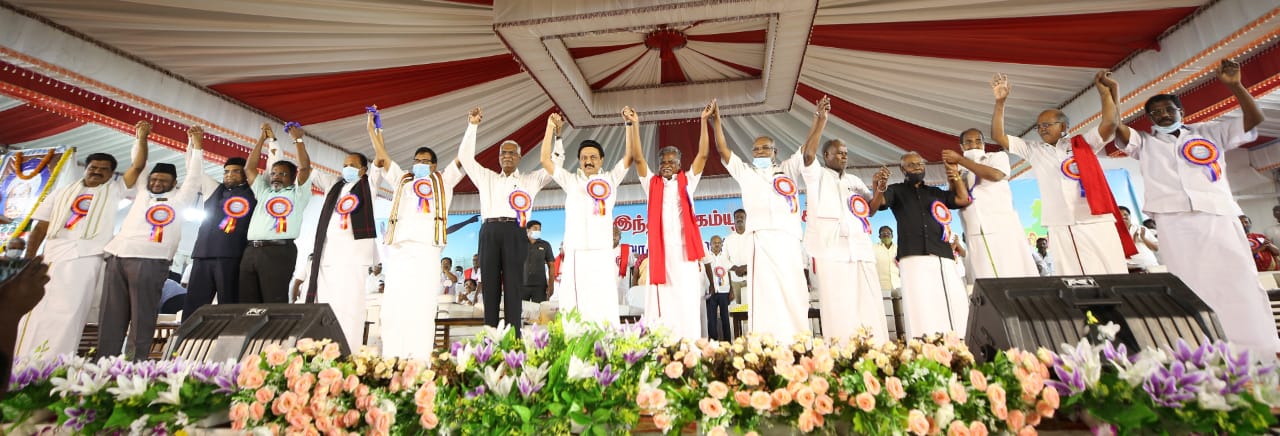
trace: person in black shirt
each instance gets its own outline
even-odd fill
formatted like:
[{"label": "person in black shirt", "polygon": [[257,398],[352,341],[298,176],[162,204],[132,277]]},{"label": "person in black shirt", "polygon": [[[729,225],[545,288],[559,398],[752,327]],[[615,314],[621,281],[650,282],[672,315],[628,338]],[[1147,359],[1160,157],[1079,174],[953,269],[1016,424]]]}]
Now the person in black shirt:
[{"label": "person in black shirt", "polygon": [[201,306],[211,303],[216,294],[219,304],[234,304],[239,302],[239,269],[242,256],[247,244],[247,233],[252,214],[257,202],[244,171],[246,159],[232,156],[224,165],[224,180],[219,185],[206,175],[202,192],[209,193],[204,206],[205,217],[199,228],[192,254],[193,264],[183,316],[188,318]]},{"label": "person in black shirt", "polygon": [[951,210],[965,207],[971,202],[966,185],[956,164],[946,164],[949,191],[925,184],[925,161],[919,154],[912,152],[902,156],[900,166],[906,181],[888,185],[889,171],[883,167],[874,177],[874,196],[871,202],[872,215],[878,210],[891,209],[897,222],[898,236],[897,257],[901,276],[903,307],[907,337],[954,331],[963,336],[969,311],[966,288],[957,271],[952,248],[950,224],[953,216]]},{"label": "person in black shirt", "polygon": [[526,227],[529,237],[530,243],[527,256],[524,265],[525,274],[523,285],[522,299],[527,301],[540,302],[546,301],[554,292],[554,282],[547,279],[556,276],[555,265],[555,257],[552,246],[547,241],[540,239],[541,231],[541,223],[536,220],[530,220]]}]

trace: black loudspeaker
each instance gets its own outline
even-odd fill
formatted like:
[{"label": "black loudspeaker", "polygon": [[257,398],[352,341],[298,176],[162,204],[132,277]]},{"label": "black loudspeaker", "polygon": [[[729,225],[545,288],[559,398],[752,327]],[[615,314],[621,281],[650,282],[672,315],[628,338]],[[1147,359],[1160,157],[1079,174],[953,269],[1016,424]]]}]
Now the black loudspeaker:
[{"label": "black loudspeaker", "polygon": [[977,279],[970,300],[971,306],[966,339],[978,361],[989,361],[997,351],[1013,347],[1033,351],[1041,347],[1058,352],[1062,343],[1075,344],[1089,334],[1087,313],[1092,313],[1101,325],[1112,321],[1122,328],[1116,340],[1126,344],[1131,353],[1152,346],[1170,347],[1180,338],[1193,346],[1223,338],[1222,329],[1215,314],[1193,291],[1170,273],[1056,277]]},{"label": "black loudspeaker", "polygon": [[329,304],[219,304],[203,306],[185,318],[178,330],[172,335],[165,355],[197,360],[218,361],[229,359],[239,360],[243,355],[260,353],[267,345],[276,344],[284,348],[292,347],[300,338],[329,339],[338,344],[344,356],[350,353],[344,334]]}]

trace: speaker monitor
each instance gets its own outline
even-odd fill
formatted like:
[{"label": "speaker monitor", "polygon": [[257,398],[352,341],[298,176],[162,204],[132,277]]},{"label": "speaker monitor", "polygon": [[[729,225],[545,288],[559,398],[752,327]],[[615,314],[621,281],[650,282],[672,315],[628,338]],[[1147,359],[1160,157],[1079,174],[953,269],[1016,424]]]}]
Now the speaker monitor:
[{"label": "speaker monitor", "polygon": [[342,330],[329,304],[219,304],[203,306],[186,317],[176,333],[171,337],[166,356],[176,356],[188,359],[215,361],[238,359],[243,355],[260,353],[267,345],[276,344],[284,348],[292,347],[300,338],[329,339],[338,344],[343,355],[350,353]]},{"label": "speaker monitor", "polygon": [[1088,335],[1087,313],[1091,313],[1102,325],[1112,321],[1122,328],[1116,339],[1133,351],[1154,346],[1164,347],[1174,345],[1179,338],[1196,347],[1206,338],[1211,341],[1224,338],[1217,316],[1196,294],[1171,273],[1155,274],[1132,274],[1060,277],[977,279],[970,300],[971,304],[966,339],[979,361],[990,361],[996,351],[1013,347],[1033,351],[1040,347],[1057,351],[1063,343],[1074,344]]}]

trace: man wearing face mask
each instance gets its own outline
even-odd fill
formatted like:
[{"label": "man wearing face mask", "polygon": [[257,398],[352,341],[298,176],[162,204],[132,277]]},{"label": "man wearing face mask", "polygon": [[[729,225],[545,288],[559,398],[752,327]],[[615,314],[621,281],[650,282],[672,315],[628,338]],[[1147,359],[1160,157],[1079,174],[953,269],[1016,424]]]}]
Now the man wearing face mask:
[{"label": "man wearing face mask", "polygon": [[104,153],[90,154],[86,159],[83,179],[50,192],[36,208],[31,218],[37,221],[29,237],[30,243],[25,257],[33,260],[44,244],[44,261],[50,265],[45,297],[21,321],[14,357],[21,357],[32,354],[38,347],[47,347],[46,356],[75,352],[93,303],[98,299],[104,264],[104,248],[112,238],[118,203],[133,186],[144,169],[147,156],[147,138],[152,126],[144,120],[136,125],[131,165],[119,180],[114,175],[117,165],[115,157]]},{"label": "man wearing face mask", "polygon": [[365,278],[371,266],[378,263],[378,258],[373,210],[374,191],[382,180],[379,172],[368,172],[368,158],[362,153],[349,153],[344,160],[340,180],[324,174],[318,176],[317,184],[328,193],[321,210],[313,247],[313,258],[306,299],[307,303],[328,303],[334,311],[351,350],[358,350],[362,343],[362,335],[366,314]]},{"label": "man wearing face mask", "polygon": [[772,139],[767,137],[757,138],[752,148],[753,161],[749,166],[731,151],[723,134],[717,107],[713,100],[712,107],[717,148],[725,167],[741,187],[743,207],[751,217],[747,230],[752,236],[754,247],[753,258],[747,331],[772,335],[782,343],[789,343],[794,335],[808,330],[809,293],[804,271],[807,258],[801,250],[801,206],[798,195],[801,167],[813,162],[829,108],[829,100],[824,98],[818,102],[813,125],[802,148],[810,153],[798,152],[780,164],[775,162],[776,148]]},{"label": "man wearing face mask", "polygon": [[[1177,96],[1164,94],[1153,96],[1145,102],[1144,109],[1153,124],[1152,132],[1138,132],[1118,122],[1116,145],[1139,162],[1146,185],[1143,211],[1154,217],[1160,230],[1162,261],[1216,312],[1228,340],[1251,350],[1254,356],[1274,356],[1280,348],[1266,296],[1256,279],[1253,258],[1246,244],[1240,242],[1246,233],[1237,217],[1242,211],[1233,198],[1227,177],[1225,153],[1257,139],[1257,128],[1266,117],[1242,82],[1240,65],[1224,58],[1217,71],[1218,81],[1227,87],[1235,97],[1243,115],[1240,119],[1226,118],[1214,122],[1183,124],[1181,103]],[[1118,91],[1118,84],[1108,79],[1104,84],[1113,92]]]},{"label": "man wearing face mask", "polygon": [[550,141],[553,133],[561,129],[563,122],[557,113],[549,117],[541,155],[542,166],[565,192],[565,225],[562,269],[556,270],[560,277],[559,290],[560,311],[565,312],[577,308],[584,320],[617,325],[620,321],[616,262],[608,262],[618,253],[607,236],[613,233],[613,212],[617,191],[632,163],[632,150],[622,152],[622,158],[607,171],[603,171],[604,148],[594,140],[583,141],[578,149],[579,169],[576,173],[559,168],[551,158]]},{"label": "man wearing face mask", "polygon": [[26,243],[24,239],[20,238],[13,238],[5,245],[5,257],[9,259],[16,260],[23,258],[25,254]]},{"label": "man wearing face mask", "polygon": [[[367,127],[376,155],[371,173],[395,186],[388,226],[383,235],[388,257],[383,260],[385,278],[381,313],[383,355],[407,358],[429,358],[434,343],[435,317],[438,301],[436,288],[424,288],[423,283],[438,283],[446,264],[441,261],[442,253],[447,243],[448,209],[453,199],[453,189],[463,177],[458,159],[439,167],[436,151],[428,147],[420,147],[415,151],[411,171],[405,171],[390,157],[383,140],[380,117],[374,113],[369,113]],[[479,108],[471,109],[462,141],[474,143],[482,115]]]},{"label": "man wearing face mask", "polygon": [[991,127],[992,138],[1005,150],[1022,157],[1030,163],[1038,181],[1042,199],[1041,222],[1048,229],[1050,248],[1057,263],[1057,273],[1063,275],[1124,274],[1128,272],[1125,259],[1137,253],[1137,249],[1119,215],[1119,211],[1096,154],[1110,141],[1116,129],[1116,107],[1108,88],[1100,83],[1108,73],[1100,72],[1094,77],[1102,104],[1102,114],[1098,128],[1069,138],[1069,119],[1058,109],[1047,109],[1040,114],[1035,125],[1042,141],[1030,141],[1004,134],[1004,106],[1011,89],[1006,76],[997,73],[992,83],[995,104]]},{"label": "man wearing face mask", "polygon": [[[496,327],[499,322],[499,306],[504,305],[504,317],[507,325],[515,327],[518,335],[521,322],[521,295],[523,283],[524,261],[527,255],[529,240],[524,227],[529,220],[536,195],[552,179],[545,169],[540,168],[526,174],[518,171],[517,165],[521,157],[521,146],[513,140],[504,140],[498,147],[498,162],[502,172],[497,172],[480,165],[476,160],[475,144],[464,141],[460,148],[458,157],[467,175],[477,187],[480,199],[480,210],[483,223],[480,230],[478,252],[481,281],[486,325]],[[555,140],[557,159],[562,159],[563,149],[558,135]]]},{"label": "man wearing face mask", "polygon": [[186,158],[186,175],[180,188],[175,188],[176,170],[173,164],[157,163],[149,175],[146,184],[137,186],[133,202],[121,225],[120,231],[103,250],[106,254],[102,299],[98,316],[99,328],[99,355],[114,355],[120,353],[125,344],[125,336],[128,329],[130,346],[123,354],[132,360],[145,360],[149,357],[163,287],[182,234],[178,214],[193,203],[200,192],[202,174],[202,128],[193,125],[188,131],[188,148]]},{"label": "man wearing face mask", "polygon": [[204,205],[205,217],[199,229],[192,254],[193,262],[187,297],[184,304],[184,317],[189,317],[201,306],[211,303],[216,295],[219,304],[235,304],[239,302],[239,275],[241,259],[247,244],[247,236],[257,199],[246,179],[244,158],[234,157],[228,159],[224,165],[224,179],[220,184],[207,176],[203,177],[201,190],[207,199]]},{"label": "man wearing face mask", "polygon": [[878,229],[879,243],[874,245],[874,249],[876,253],[876,261],[877,269],[882,291],[886,290],[890,290],[896,295],[898,290],[901,286],[900,279],[900,274],[896,259],[897,247],[894,242],[893,231],[889,226],[882,226]]},{"label": "man wearing face mask", "polygon": [[659,173],[652,173],[647,165],[640,136],[638,114],[633,110],[626,110],[628,150],[632,151],[640,181],[648,202],[648,257],[642,263],[642,275],[646,290],[644,319],[649,325],[666,325],[675,337],[695,339],[701,337],[701,314],[699,301],[703,293],[701,284],[704,276],[699,269],[705,254],[703,240],[694,217],[695,212],[691,199],[705,166],[709,150],[707,119],[714,111],[714,102],[705,107],[701,115],[698,151],[687,172],[681,172],[681,153],[678,147],[669,146],[658,149]]},{"label": "man wearing face mask", "polygon": [[[536,220],[531,220],[526,227],[529,244],[524,264],[522,300],[540,303],[554,295],[555,285],[559,280],[558,269],[560,262],[549,242],[541,239],[541,223]],[[565,252],[561,246],[561,256]]]},{"label": "man wearing face mask", "polygon": [[[298,164],[282,159],[283,151],[277,146],[274,134],[269,124],[264,123],[258,142],[250,153],[245,170],[246,176],[256,198],[262,199],[254,210],[247,236],[249,240],[240,265],[240,302],[245,303],[289,303],[289,285],[297,258],[297,248],[294,241],[300,233],[304,213],[312,196],[310,178],[312,168],[303,139],[305,133],[300,126],[287,126],[286,130],[296,145]],[[267,166],[269,172],[266,178],[259,174],[258,165],[264,143],[269,144]]]},{"label": "man wearing face mask", "polygon": [[925,334],[954,331],[963,336],[967,326],[969,307],[966,290],[955,263],[951,229],[952,210],[968,206],[971,202],[967,185],[954,164],[945,164],[949,190],[945,190],[925,184],[926,161],[919,154],[912,152],[902,156],[900,167],[906,181],[888,185],[889,169],[883,168],[874,175],[875,194],[870,203],[871,216],[879,210],[891,209],[899,230],[897,259],[901,273],[903,314],[905,318],[905,336],[909,338]]},{"label": "man wearing face mask", "polygon": [[975,278],[1030,277],[1038,276],[1038,272],[1030,254],[1030,247],[1026,242],[1022,224],[1013,206],[1012,195],[1007,179],[1010,172],[1009,156],[1003,151],[986,153],[982,132],[974,127],[961,133],[960,138],[963,155],[949,149],[942,150],[942,157],[944,162],[962,167],[961,175],[969,188],[972,203],[961,211],[968,246],[968,255]]}]

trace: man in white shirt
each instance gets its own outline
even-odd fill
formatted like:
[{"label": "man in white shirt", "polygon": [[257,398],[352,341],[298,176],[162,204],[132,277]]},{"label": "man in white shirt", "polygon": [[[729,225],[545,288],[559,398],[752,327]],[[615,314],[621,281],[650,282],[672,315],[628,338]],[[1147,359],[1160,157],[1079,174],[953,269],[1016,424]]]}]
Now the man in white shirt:
[{"label": "man in white shirt", "polygon": [[[748,308],[748,332],[770,334],[781,343],[789,343],[797,333],[808,331],[808,287],[804,272],[807,260],[801,249],[801,209],[798,180],[804,163],[813,161],[799,152],[780,164],[776,162],[776,148],[771,137],[758,137],[752,147],[752,164],[745,163],[731,151],[723,134],[714,101],[711,108],[715,114],[716,145],[722,161],[729,173],[740,185],[744,209],[752,216],[748,229],[754,244],[751,295],[752,304]],[[822,102],[804,147],[816,149],[826,117]]]},{"label": "man in white shirt", "polygon": [[[554,112],[549,118],[541,153],[542,166],[565,192],[564,206],[565,222],[561,264],[555,268],[562,281],[556,285],[562,313],[577,309],[584,320],[617,325],[620,321],[616,274],[617,262],[608,262],[617,254],[610,237],[615,229],[613,223],[613,208],[617,198],[618,189],[631,165],[634,151],[628,149],[620,160],[607,172],[602,171],[604,151],[598,141],[584,140],[578,148],[579,168],[575,173],[565,170],[552,160],[552,137],[562,128],[563,120]],[[628,141],[627,147],[637,145]]]},{"label": "man in white shirt", "polygon": [[482,272],[481,282],[486,325],[496,327],[499,322],[499,306],[503,304],[506,324],[515,328],[518,335],[521,317],[524,265],[529,247],[529,241],[525,226],[529,219],[534,199],[540,190],[551,181],[551,176],[542,168],[525,174],[516,169],[521,156],[520,144],[507,139],[499,145],[498,160],[501,172],[496,172],[480,165],[475,159],[475,142],[461,144],[458,157],[465,171],[477,188],[480,199],[480,210],[483,222],[479,235],[479,266]]},{"label": "man in white shirt", "polygon": [[365,281],[365,288],[366,294],[375,294],[379,293],[385,279],[382,268],[382,264],[378,263],[371,267]]},{"label": "man in white shirt", "polygon": [[1138,249],[1138,253],[1130,258],[1127,263],[1131,270],[1136,270],[1145,271],[1149,268],[1159,264],[1156,254],[1159,248],[1156,230],[1148,229],[1131,219],[1131,211],[1126,207],[1120,206],[1121,214]]},{"label": "man in white shirt", "polygon": [[943,162],[963,167],[962,174],[970,188],[971,204],[960,212],[967,241],[970,245],[968,259],[973,271],[973,278],[1033,277],[1038,275],[1020,220],[1013,206],[1012,196],[1007,179],[1011,173],[1008,154],[1002,151],[986,152],[982,132],[974,127],[961,133],[960,142],[963,155],[947,148],[942,151]]},{"label": "man in white shirt", "polygon": [[171,164],[157,162],[146,183],[135,188],[133,203],[121,226],[120,232],[103,249],[106,254],[103,290],[99,313],[99,355],[115,355],[123,350],[127,329],[131,346],[122,352],[130,360],[145,360],[149,357],[162,292],[171,262],[181,238],[181,229],[178,215],[193,203],[201,190],[202,162],[202,129],[193,125],[188,131],[188,148],[186,158],[186,176],[181,187],[175,190],[176,168]]},{"label": "man in white shirt", "polygon": [[707,159],[709,149],[706,120],[712,113],[712,105],[708,105],[701,114],[701,130],[697,152],[687,172],[680,172],[681,154],[678,148],[669,146],[658,149],[659,164],[657,173],[652,173],[646,163],[639,132],[639,118],[629,107],[623,112],[628,124],[628,149],[633,151],[639,177],[648,202],[648,283],[644,317],[649,324],[668,327],[674,337],[692,339],[701,338],[699,299],[703,295],[699,265],[705,254],[701,234],[694,217],[695,212],[691,198],[698,184]]},{"label": "man in white shirt", "polygon": [[1268,239],[1273,240],[1280,240],[1280,205],[1278,205],[1273,207],[1272,212],[1273,212],[1273,216],[1277,223],[1269,227],[1264,231],[1264,235],[1268,237]]},{"label": "man in white shirt", "polygon": [[882,294],[872,246],[869,203],[867,199],[872,193],[861,179],[854,175],[845,173],[848,155],[847,146],[838,139],[828,141],[822,148],[822,163],[817,160],[818,143],[830,105],[825,96],[818,106],[817,120],[810,136],[812,143],[807,142],[802,150],[805,167],[801,171],[806,185],[808,218],[804,241],[805,248],[815,259],[817,275],[816,279],[821,311],[821,327],[824,337],[848,338],[861,326],[866,326],[874,337],[881,340],[889,340]]},{"label": "man in white shirt", "polygon": [[308,285],[313,258],[313,254],[308,254],[306,259],[300,268],[295,268],[292,278],[292,288],[290,302],[296,304],[305,303],[305,296],[303,290],[308,288]]},{"label": "man in white shirt", "polygon": [[137,124],[132,164],[118,180],[114,176],[118,161],[107,153],[94,153],[86,157],[83,179],[52,191],[37,207],[32,217],[36,222],[30,236],[26,257],[32,259],[44,248],[44,260],[49,266],[45,297],[21,320],[14,354],[15,358],[31,355],[37,348],[46,347],[46,356],[76,352],[91,306],[98,296],[104,268],[103,249],[112,238],[118,204],[133,186],[144,168],[147,154],[147,137],[152,127],[144,120]]},{"label": "man in white shirt", "polygon": [[440,295],[453,295],[456,291],[457,286],[459,282],[459,278],[460,274],[456,274],[452,269],[452,258],[445,257],[440,259],[441,269],[441,290]]},{"label": "man in white shirt", "polygon": [[[1163,260],[1169,271],[1181,279],[1215,311],[1228,341],[1250,349],[1255,358],[1272,359],[1280,348],[1266,294],[1258,282],[1252,255],[1244,242],[1245,232],[1238,218],[1242,211],[1233,198],[1227,177],[1225,153],[1257,139],[1257,127],[1266,118],[1241,80],[1240,65],[1224,58],[1217,71],[1217,79],[1234,94],[1244,116],[1239,120],[1231,119],[1185,125],[1182,121],[1181,103],[1176,96],[1164,94],[1151,97],[1143,107],[1153,124],[1151,133],[1135,131],[1122,124],[1117,129],[1116,145],[1139,162],[1146,186],[1143,210],[1154,217],[1161,232]],[[1104,85],[1117,92],[1119,85],[1109,79]]]},{"label": "man in white shirt", "polygon": [[725,249],[732,264],[729,275],[732,292],[737,303],[750,305],[749,296],[749,283],[751,254],[754,249],[750,234],[746,233],[746,222],[747,216],[744,209],[738,209],[733,212],[734,225],[724,241]]},{"label": "man in white shirt", "polygon": [[1051,255],[1048,251],[1048,247],[1049,243],[1047,238],[1038,238],[1036,241],[1036,247],[1032,253],[1034,262],[1036,263],[1040,276],[1054,276],[1053,260]]},{"label": "man in white shirt", "polygon": [[892,291],[896,294],[901,285],[900,280],[900,274],[896,257],[897,253],[897,249],[892,228],[888,226],[883,226],[878,229],[879,243],[874,245],[874,249],[876,256],[876,261],[877,271],[882,291]]},{"label": "man in white shirt", "polygon": [[727,253],[723,251],[724,239],[718,236],[712,236],[710,243],[710,252],[707,256],[707,266],[706,271],[709,281],[706,313],[708,336],[712,340],[728,341],[732,340],[729,313],[729,303],[732,298],[732,288],[730,282],[729,269],[733,266],[728,257]]},{"label": "man in white shirt", "polygon": [[[1097,86],[1102,104],[1102,115],[1098,128],[1074,137],[1068,137],[1069,119],[1058,109],[1043,110],[1035,124],[1041,140],[1028,142],[1021,138],[1004,134],[1004,106],[1011,89],[1006,76],[998,74],[992,82],[995,104],[991,128],[992,137],[1002,148],[1027,160],[1036,174],[1041,194],[1041,223],[1048,229],[1051,249],[1058,264],[1058,273],[1063,275],[1124,274],[1128,272],[1124,259],[1137,252],[1124,225],[1119,223],[1118,210],[1096,155],[1111,139],[1115,131],[1115,105],[1107,86]],[[1103,75],[1099,73],[1094,82],[1099,84]]]},{"label": "man in white shirt", "polygon": [[[381,119],[371,112],[366,125],[376,154],[372,171],[395,188],[387,229],[383,234],[388,256],[385,260],[384,299],[380,313],[383,349],[381,355],[408,358],[429,358],[434,344],[435,318],[440,290],[423,284],[431,283],[446,272],[451,262],[442,263],[442,253],[447,243],[448,212],[454,188],[463,176],[458,160],[439,166],[436,152],[427,146],[415,150],[411,171],[404,171],[388,154],[382,134]],[[468,117],[468,122],[462,141],[474,144],[481,115],[479,109],[473,109]]]},{"label": "man in white shirt", "polygon": [[636,284],[635,281],[633,271],[636,264],[636,255],[632,251],[631,244],[621,244],[621,230],[615,224],[613,227],[613,248],[615,252],[615,266],[617,269],[617,281],[618,301],[625,303],[625,296],[627,291]]}]

